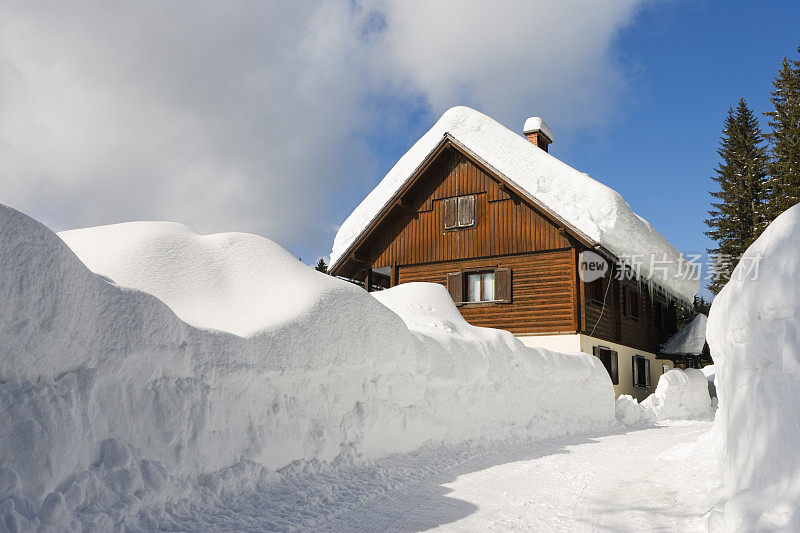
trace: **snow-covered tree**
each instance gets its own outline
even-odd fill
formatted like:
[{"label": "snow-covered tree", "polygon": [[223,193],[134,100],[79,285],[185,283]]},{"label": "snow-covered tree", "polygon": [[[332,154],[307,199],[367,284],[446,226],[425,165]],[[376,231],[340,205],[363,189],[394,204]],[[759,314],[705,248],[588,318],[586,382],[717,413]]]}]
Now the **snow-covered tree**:
[{"label": "snow-covered tree", "polygon": [[740,256],[758,236],[765,226],[764,203],[768,160],[758,121],[743,98],[734,109],[730,107],[725,122],[718,152],[721,160],[712,179],[718,183],[720,189],[710,194],[718,201],[711,201],[712,208],[709,212],[710,217],[705,221],[709,228],[706,234],[716,242],[716,246],[708,251],[713,258],[715,275],[708,288],[714,293],[718,293],[727,281]]},{"label": "snow-covered tree", "polygon": [[775,110],[765,113],[769,118],[770,133],[765,136],[770,143],[771,159],[769,168],[771,176],[768,185],[768,200],[766,205],[765,220],[767,224],[790,207],[800,202],[800,60],[791,60],[785,58],[774,82],[771,100]]}]

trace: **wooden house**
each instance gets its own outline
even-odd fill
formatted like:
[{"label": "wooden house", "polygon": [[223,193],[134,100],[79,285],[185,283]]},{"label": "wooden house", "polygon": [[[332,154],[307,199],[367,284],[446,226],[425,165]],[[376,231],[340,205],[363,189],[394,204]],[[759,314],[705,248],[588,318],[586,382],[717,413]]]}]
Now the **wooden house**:
[{"label": "wooden house", "polygon": [[[479,112],[463,107],[450,109],[404,156],[341,226],[334,243],[329,273],[361,281],[369,291],[410,282],[430,282],[445,285],[465,319],[473,325],[509,330],[528,345],[563,351],[582,351],[599,357],[608,370],[617,394],[627,393],[642,399],[652,391],[660,375],[673,366],[669,359],[657,359],[658,347],[676,331],[676,302],[691,300],[699,282],[680,278],[683,256],[628,206],[616,192],[549,155],[548,148],[555,136],[540,118],[528,119],[520,136]],[[606,263],[606,274],[586,283],[582,260],[594,253]],[[636,255],[645,255],[645,268],[634,264]]]}]

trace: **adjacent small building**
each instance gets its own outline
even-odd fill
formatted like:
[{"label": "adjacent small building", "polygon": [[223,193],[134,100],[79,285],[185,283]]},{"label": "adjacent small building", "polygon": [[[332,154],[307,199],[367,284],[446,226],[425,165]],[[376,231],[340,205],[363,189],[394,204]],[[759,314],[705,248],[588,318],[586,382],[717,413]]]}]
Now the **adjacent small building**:
[{"label": "adjacent small building", "polygon": [[660,347],[659,354],[663,357],[670,358],[676,364],[685,368],[699,368],[712,363],[709,347],[706,341],[706,332],[707,316],[700,312],[694,319],[671,337]]},{"label": "adjacent small building", "polygon": [[618,394],[629,394],[642,399],[652,392],[661,374],[673,366],[671,360],[658,358],[658,348],[676,332],[676,305],[681,301],[691,302],[699,287],[699,280],[679,252],[645,220],[634,213],[618,193],[547,153],[555,138],[551,129],[538,116],[526,119],[521,136],[475,110],[459,106],[449,111],[405,154],[341,226],[334,242],[329,273],[361,281],[369,291],[409,282],[431,282],[445,285],[465,319],[474,325],[509,330],[526,344],[562,351],[581,351],[597,356],[606,367]]}]

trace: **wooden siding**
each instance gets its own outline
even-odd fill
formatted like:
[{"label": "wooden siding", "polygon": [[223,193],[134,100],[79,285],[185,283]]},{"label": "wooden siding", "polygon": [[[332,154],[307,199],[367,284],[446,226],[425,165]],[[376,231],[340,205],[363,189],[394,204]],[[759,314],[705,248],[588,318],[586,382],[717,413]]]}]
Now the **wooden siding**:
[{"label": "wooden siding", "polygon": [[[583,332],[588,335],[649,352],[656,352],[659,346],[676,331],[676,309],[674,303],[670,305],[663,295],[655,294],[651,295],[644,285],[640,288],[636,281],[628,279],[619,280],[611,278],[611,285],[608,289],[604,310],[602,303],[590,300],[585,302],[585,313],[586,321]],[[623,311],[623,292],[625,288],[638,291],[639,317],[633,318],[625,315]],[[658,327],[655,311],[656,303],[660,303],[666,309],[663,327]]]},{"label": "wooden siding", "polygon": [[473,325],[503,329],[516,334],[566,332],[577,331],[576,314],[576,286],[574,265],[575,257],[574,248],[554,251],[490,258],[398,267],[400,283],[421,281],[439,283],[446,286],[448,273],[464,270],[486,268],[509,268],[511,272],[511,303],[487,303],[465,304],[459,307],[464,318]]},{"label": "wooden siding", "polygon": [[[675,307],[671,308],[664,328],[657,328],[653,300],[646,291],[640,291],[638,320],[627,317],[622,313],[623,287],[637,288],[636,281],[611,279],[605,306],[586,298],[585,285],[577,279],[579,253],[585,246],[578,237],[569,235],[554,219],[515,195],[498,177],[491,175],[467,155],[453,147],[446,147],[432,159],[413,185],[407,188],[336,273],[356,279],[372,278],[372,269],[389,267],[388,285],[418,281],[446,284],[448,273],[477,268],[509,268],[512,272],[512,303],[464,304],[459,309],[466,320],[475,325],[504,329],[516,334],[538,334],[579,332],[652,353],[674,331]],[[472,227],[444,230],[445,199],[475,194],[475,223]],[[655,298],[665,303],[662,295]]]},{"label": "wooden siding", "polygon": [[[500,184],[463,155],[448,148],[431,165],[403,201],[407,208],[397,208],[373,233],[360,250],[360,254],[369,258],[373,267],[416,264],[523,253],[534,251],[569,248],[571,244],[564,232],[537,211],[502,189]],[[453,197],[473,194],[476,198],[475,213],[475,225],[469,228],[444,230],[444,199]]]}]

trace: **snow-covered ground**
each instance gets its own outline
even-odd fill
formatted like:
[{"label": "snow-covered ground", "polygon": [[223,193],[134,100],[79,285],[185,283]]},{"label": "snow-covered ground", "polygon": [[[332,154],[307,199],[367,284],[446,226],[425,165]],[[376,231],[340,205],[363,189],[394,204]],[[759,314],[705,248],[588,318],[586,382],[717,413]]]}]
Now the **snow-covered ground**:
[{"label": "snow-covered ground", "polygon": [[706,511],[714,504],[719,481],[707,455],[710,422],[673,422],[667,425],[643,429],[615,431],[554,439],[543,442],[502,442],[485,445],[438,447],[339,469],[323,465],[301,468],[288,467],[254,489],[220,501],[217,507],[173,517],[161,527],[183,530],[212,529],[224,530],[307,529],[318,531],[419,531],[437,528],[456,531],[704,531]]},{"label": "snow-covered ground", "polygon": [[539,444],[495,447],[492,451],[468,457],[443,471],[364,505],[355,512],[346,513],[330,520],[325,526],[331,530],[410,531],[439,527],[444,530],[471,531],[702,531],[705,523],[704,514],[713,502],[718,482],[713,467],[706,459],[703,443],[708,440],[711,423],[695,422],[580,437],[561,438]]}]

